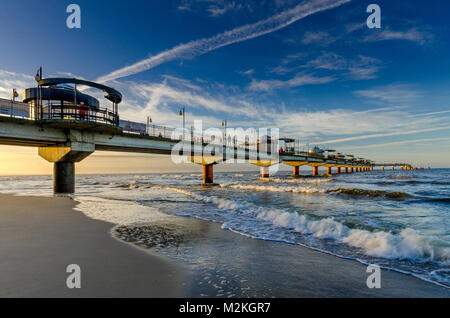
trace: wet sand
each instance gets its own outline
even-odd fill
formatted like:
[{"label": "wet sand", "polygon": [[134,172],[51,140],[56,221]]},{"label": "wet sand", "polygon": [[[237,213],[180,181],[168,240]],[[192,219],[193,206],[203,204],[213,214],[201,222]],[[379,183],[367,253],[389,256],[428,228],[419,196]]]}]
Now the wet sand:
[{"label": "wet sand", "polygon": [[[117,240],[110,235],[112,224],[90,219],[73,209],[76,203],[68,198],[20,197],[0,195],[0,297],[181,297],[182,270],[170,261],[161,256],[150,254]],[[69,275],[65,270],[69,264],[78,264],[81,268],[81,289],[67,289],[66,280]]]},{"label": "wet sand", "polygon": [[[355,261],[342,259],[300,246],[251,239],[222,229],[218,224],[187,218],[177,218],[172,224],[156,224],[135,228],[129,233],[121,232],[123,238],[140,238],[140,246],[149,248],[145,251],[111,237],[112,224],[87,218],[80,212],[72,210],[76,203],[67,198],[19,197],[0,195],[0,297],[326,297],[450,297],[449,290],[400,273],[382,270],[382,289],[368,289],[366,285],[367,274],[365,266]],[[82,289],[71,289],[66,288],[66,267],[70,264],[79,264],[82,271]]]},{"label": "wet sand", "polygon": [[450,297],[450,290],[424,281],[412,276],[392,271],[381,270],[381,289],[369,289],[365,283],[368,277],[367,266],[353,260],[344,259],[307,248],[302,246],[254,239],[221,229],[218,224],[190,218],[177,218],[175,222],[141,226],[118,227],[116,235],[125,239],[130,238],[137,240],[133,243],[167,255],[173,259],[192,264],[191,275],[186,283],[185,293],[187,297],[261,297],[265,298],[278,297],[298,298],[303,297]]}]

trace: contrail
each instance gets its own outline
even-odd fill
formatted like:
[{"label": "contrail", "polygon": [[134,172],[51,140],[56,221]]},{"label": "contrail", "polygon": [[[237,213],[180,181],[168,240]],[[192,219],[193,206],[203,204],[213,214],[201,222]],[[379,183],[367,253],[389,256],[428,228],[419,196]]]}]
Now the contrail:
[{"label": "contrail", "polygon": [[340,6],[352,0],[315,0],[309,2],[300,4],[293,8],[282,12],[269,18],[255,23],[242,26],[214,36],[210,38],[205,38],[178,45],[171,49],[167,50],[129,66],[117,70],[98,78],[96,82],[106,82],[145,71],[164,63],[176,59],[185,59],[195,57],[225,46],[255,38],[281,29],[297,21],[315,13],[323,11]]}]

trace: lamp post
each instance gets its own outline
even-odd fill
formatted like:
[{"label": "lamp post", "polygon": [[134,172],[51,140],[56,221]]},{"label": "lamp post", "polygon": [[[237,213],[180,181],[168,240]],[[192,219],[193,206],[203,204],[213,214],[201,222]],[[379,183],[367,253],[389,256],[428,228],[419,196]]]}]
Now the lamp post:
[{"label": "lamp post", "polygon": [[147,116],[147,125],[146,129],[147,127],[146,131],[147,135],[150,135],[150,131],[149,127],[150,129],[150,125],[152,122],[152,118],[149,116]]},{"label": "lamp post", "polygon": [[[42,109],[42,94],[41,85],[39,84],[42,79],[42,65],[38,70],[36,75],[35,76],[35,81],[37,82],[38,86],[38,91],[37,106],[36,108],[39,112],[39,119],[41,119],[43,118]],[[35,117],[37,117],[36,115]]]},{"label": "lamp post", "polygon": [[15,98],[19,97],[19,95],[16,89],[14,87],[13,90],[13,95],[12,93],[13,98],[13,102],[15,102]]},{"label": "lamp post", "polygon": [[222,123],[222,127],[224,127],[224,143],[226,147],[227,145],[227,120],[224,120]]},{"label": "lamp post", "polygon": [[183,142],[185,139],[185,107],[183,107],[180,111],[179,115],[183,117]]}]

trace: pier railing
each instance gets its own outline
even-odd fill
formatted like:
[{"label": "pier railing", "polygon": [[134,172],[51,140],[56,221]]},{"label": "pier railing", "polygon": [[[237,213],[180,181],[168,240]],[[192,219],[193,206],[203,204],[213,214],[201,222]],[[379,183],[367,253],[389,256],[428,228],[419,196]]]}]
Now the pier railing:
[{"label": "pier railing", "polygon": [[43,112],[37,114],[37,120],[74,120],[85,121],[89,123],[98,123],[112,125],[117,126],[119,121],[119,116],[112,111],[106,108],[99,108],[87,106],[84,110],[78,105],[63,103],[65,104],[50,104],[44,106],[39,110]]},{"label": "pier railing", "polygon": [[31,117],[31,112],[30,105],[26,103],[17,102],[12,100],[2,99],[0,99],[0,116],[6,116],[16,118],[30,119]]},{"label": "pier railing", "polygon": [[[104,108],[87,107],[86,113],[80,111],[80,106],[68,103],[48,103],[37,108],[32,104],[23,103],[4,99],[0,99],[0,116],[5,116],[39,121],[40,120],[68,120],[85,121],[91,123],[96,123],[107,124],[120,127],[124,132],[154,137],[164,139],[168,139],[178,142],[183,140],[189,142],[231,147],[243,150],[260,150],[260,147],[271,148],[270,152],[277,152],[280,150],[280,155],[293,155],[309,157],[325,160],[338,160],[350,163],[363,164],[372,164],[368,162],[347,159],[321,154],[317,154],[302,150],[295,147],[285,147],[284,149],[274,149],[280,146],[275,142],[273,143],[260,140],[257,135],[255,139],[251,139],[246,138],[244,143],[234,136],[226,136],[225,132],[219,135],[209,135],[205,133],[198,134],[191,129],[183,129],[148,123],[148,124],[125,120],[119,120],[119,116],[112,111]],[[400,164],[385,163],[386,166]]]}]

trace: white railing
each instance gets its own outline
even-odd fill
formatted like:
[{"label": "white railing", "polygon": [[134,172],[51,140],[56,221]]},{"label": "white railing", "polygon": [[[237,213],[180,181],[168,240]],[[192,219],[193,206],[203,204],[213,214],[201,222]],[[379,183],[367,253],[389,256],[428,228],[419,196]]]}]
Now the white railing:
[{"label": "white railing", "polygon": [[0,99],[0,116],[16,117],[21,118],[29,119],[31,116],[31,112],[30,107],[32,107],[28,104],[5,99]]}]

